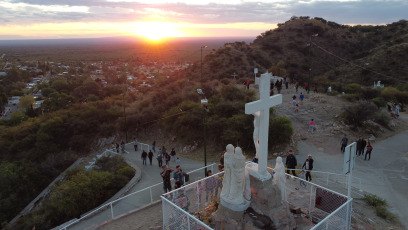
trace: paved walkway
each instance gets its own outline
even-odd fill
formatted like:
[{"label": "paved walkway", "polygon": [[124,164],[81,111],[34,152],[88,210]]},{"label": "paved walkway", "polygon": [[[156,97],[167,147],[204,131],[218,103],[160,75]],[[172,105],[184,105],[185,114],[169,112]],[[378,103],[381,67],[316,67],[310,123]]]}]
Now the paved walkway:
[{"label": "paved walkway", "polygon": [[[370,161],[365,161],[363,156],[357,157],[355,162],[355,166],[353,172],[353,178],[361,179],[361,186],[362,190],[376,195],[386,200],[389,205],[388,209],[399,217],[400,221],[408,228],[408,211],[407,213],[408,201],[408,129],[394,136],[377,143],[372,143],[373,149]],[[299,155],[297,155],[298,165],[303,164],[308,154],[312,154],[314,161],[314,170],[319,171],[323,171],[337,173],[342,173],[343,167],[344,155],[341,153],[334,155],[328,155],[322,150],[310,145],[304,141],[298,142]],[[408,121],[408,115],[403,114],[400,118]],[[339,144],[333,148],[340,148]],[[353,182],[354,186],[358,179]],[[270,164],[275,165],[271,160]]]},{"label": "paved walkway", "polygon": [[[134,149],[133,144],[128,144],[125,148],[127,152],[122,155],[125,157],[138,167],[142,171],[141,180],[136,185],[131,188],[127,194],[142,190],[153,185],[160,183],[162,180],[160,174],[162,170],[154,156],[153,160],[153,164],[149,165],[149,161],[147,158],[147,165],[142,165],[141,152],[140,148],[137,152]],[[123,199],[113,205],[113,213],[115,217],[141,207],[151,202],[151,197],[150,192],[152,193],[153,201],[158,199],[163,192],[162,184],[154,187],[151,191],[148,189],[132,196]],[[107,209],[85,220],[83,220],[67,229],[92,229],[107,220],[111,219],[112,214],[110,209]],[[204,166],[204,163],[180,157],[181,166],[186,173]],[[169,166],[175,170],[176,163],[170,160]],[[200,172],[198,171],[196,176],[200,176]],[[202,172],[202,177],[204,177],[204,169]],[[216,168],[213,169],[218,171]],[[211,163],[208,163],[209,166]]]}]

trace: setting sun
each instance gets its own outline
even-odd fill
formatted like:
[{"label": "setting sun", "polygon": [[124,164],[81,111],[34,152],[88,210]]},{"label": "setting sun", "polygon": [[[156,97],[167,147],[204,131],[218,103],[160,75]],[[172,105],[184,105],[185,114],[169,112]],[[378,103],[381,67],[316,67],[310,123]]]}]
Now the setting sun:
[{"label": "setting sun", "polygon": [[157,41],[167,37],[180,37],[184,35],[176,30],[172,24],[167,22],[143,22],[139,24],[138,23],[137,27],[134,32],[136,35],[145,37],[153,41]]}]

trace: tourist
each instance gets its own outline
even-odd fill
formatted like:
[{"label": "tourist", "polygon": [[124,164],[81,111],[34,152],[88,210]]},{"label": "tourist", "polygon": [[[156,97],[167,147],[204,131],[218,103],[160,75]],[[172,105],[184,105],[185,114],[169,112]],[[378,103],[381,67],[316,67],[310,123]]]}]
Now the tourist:
[{"label": "tourist", "polygon": [[142,163],[144,165],[146,165],[147,154],[143,149],[142,155],[141,153]]},{"label": "tourist", "polygon": [[361,150],[363,142],[363,140],[361,136],[360,136],[356,143],[356,155],[360,156],[361,154]]},{"label": "tourist", "polygon": [[150,149],[148,155],[148,156],[150,163],[150,165],[152,165],[153,153]]},{"label": "tourist", "polygon": [[318,88],[316,82],[314,85],[314,93],[318,93]]},{"label": "tourist", "polygon": [[158,166],[161,167],[162,167],[163,157],[162,153],[160,152],[159,152],[156,158],[158,162]]},{"label": "tourist", "polygon": [[366,160],[368,154],[368,159],[369,161],[371,157],[371,153],[373,149],[373,147],[371,145],[370,141],[368,141],[367,146],[367,150],[365,154],[365,159],[363,160]]},{"label": "tourist", "polygon": [[[303,169],[298,175],[300,179],[303,179],[301,180],[300,181],[300,186],[304,186],[305,187],[307,186],[305,182],[302,180],[306,180],[305,172]],[[298,189],[297,187],[296,190]]]},{"label": "tourist", "polygon": [[136,138],[135,137],[134,144],[134,150],[137,151],[138,151],[138,142]]},{"label": "tourist", "polygon": [[289,77],[286,77],[285,84],[287,90],[288,88],[288,86],[290,81]]},{"label": "tourist", "polygon": [[121,152],[124,153],[125,153],[125,143],[122,139],[120,146],[121,146]]},{"label": "tourist", "polygon": [[307,159],[305,161],[302,167],[302,169],[305,169],[306,170],[306,174],[305,176],[307,181],[311,181],[311,179],[312,181],[310,172],[313,168],[313,164],[314,160],[313,161],[312,156],[313,155],[309,154]]},{"label": "tourist", "polygon": [[346,147],[348,143],[348,139],[345,133],[343,137],[344,138],[342,138],[340,143],[341,145],[341,152],[344,153],[345,151],[345,147]]},{"label": "tourist", "polygon": [[299,109],[299,106],[296,102],[295,109],[295,113],[298,113]]},{"label": "tourist", "polygon": [[286,158],[286,164],[285,162],[287,170],[286,173],[290,174],[290,171],[292,171],[292,174],[295,176],[297,176],[295,170],[293,169],[295,169],[297,165],[297,161],[294,155],[293,156],[293,151],[291,150],[288,151],[288,156]]},{"label": "tourist", "polygon": [[308,83],[305,83],[305,89],[308,94],[309,92],[309,87]]},{"label": "tourist", "polygon": [[215,194],[218,198],[218,189],[222,190],[222,184],[224,173],[222,173],[224,169],[224,165],[220,164],[218,164],[218,169],[220,173],[217,174],[216,179],[216,183]]},{"label": "tourist", "polygon": [[173,147],[172,150],[170,154],[172,159],[173,159],[173,162],[175,162],[176,157],[176,153]]},{"label": "tourist", "polygon": [[164,193],[170,192],[171,190],[171,184],[170,175],[174,170],[170,168],[169,168],[165,165],[162,166],[163,171],[159,174],[162,176],[163,181],[163,185]]},{"label": "tourist", "polygon": [[398,119],[400,111],[399,105],[395,103],[394,106],[395,104],[395,114]]},{"label": "tourist", "polygon": [[302,92],[300,94],[300,102],[302,105],[304,98],[304,96]]},{"label": "tourist", "polygon": [[248,90],[250,85],[250,81],[251,80],[247,79],[246,84],[246,89]]},{"label": "tourist", "polygon": [[152,144],[152,148],[153,152],[156,152],[155,148],[156,142],[155,140]]},{"label": "tourist", "polygon": [[364,151],[367,143],[365,139],[363,138],[362,137],[362,142],[360,150],[360,154],[358,155],[364,155]]},{"label": "tourist", "polygon": [[167,148],[166,150],[165,146],[162,146],[161,150],[163,154],[167,153]]},{"label": "tourist", "polygon": [[185,182],[185,176],[187,176],[187,174],[181,169],[180,165],[177,165],[176,167],[176,171],[175,171],[173,176],[175,180],[180,182],[180,185],[183,186]]},{"label": "tourist", "polygon": [[166,152],[164,154],[165,161],[167,166],[168,164],[169,166],[170,159],[171,159],[170,155]]},{"label": "tourist", "polygon": [[328,90],[329,94],[330,93],[332,92],[332,88],[331,85],[329,85]]},{"label": "tourist", "polygon": [[117,153],[119,153],[119,147],[120,147],[119,143],[115,143],[115,145]]},{"label": "tourist", "polygon": [[180,157],[177,157],[176,162],[176,164],[180,164],[181,162],[182,161],[178,158]]},{"label": "tourist", "polygon": [[295,88],[297,94],[298,91],[299,85],[299,84],[296,80]]},{"label": "tourist", "polygon": [[296,99],[293,99],[292,102],[293,108],[295,108],[297,103]]},{"label": "tourist", "polygon": [[315,129],[315,124],[316,126],[314,119],[310,119],[312,120],[309,122],[309,130],[312,134],[313,133]]}]

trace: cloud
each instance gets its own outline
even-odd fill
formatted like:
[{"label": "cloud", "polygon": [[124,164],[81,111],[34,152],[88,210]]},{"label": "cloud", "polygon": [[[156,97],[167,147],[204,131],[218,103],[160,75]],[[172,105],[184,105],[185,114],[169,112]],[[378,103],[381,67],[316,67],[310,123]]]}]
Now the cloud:
[{"label": "cloud", "polygon": [[402,19],[406,19],[408,10],[408,1],[404,0],[373,1],[365,0],[327,0],[323,1],[317,0],[278,0],[261,1],[249,0],[238,0],[200,1],[200,4],[195,4],[196,1],[186,1],[182,4],[180,0],[155,1],[99,0],[0,0],[0,22],[7,24],[27,24],[57,22],[106,22],[110,23],[155,20],[162,20],[172,22],[211,24],[260,22],[267,23],[281,23],[287,20],[292,16],[300,16],[321,17],[342,24],[371,24],[390,23]]}]

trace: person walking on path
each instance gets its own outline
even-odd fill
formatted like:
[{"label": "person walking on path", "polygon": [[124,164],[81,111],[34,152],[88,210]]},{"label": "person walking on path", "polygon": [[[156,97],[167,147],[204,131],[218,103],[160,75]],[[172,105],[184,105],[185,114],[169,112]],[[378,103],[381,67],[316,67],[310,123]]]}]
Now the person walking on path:
[{"label": "person walking on path", "polygon": [[303,167],[306,171],[306,175],[305,176],[307,181],[311,181],[312,180],[310,172],[311,170],[312,172],[313,166],[314,159],[313,161],[312,156],[311,154],[308,154],[308,158],[305,161],[302,167],[303,170]]},{"label": "person walking on path", "polygon": [[397,119],[399,116],[400,111],[399,106],[399,105],[395,103],[394,106],[395,104],[395,113]]},{"label": "person walking on path", "polygon": [[295,170],[293,169],[295,169],[297,165],[297,161],[294,155],[293,156],[293,151],[291,150],[288,151],[288,156],[286,158],[286,164],[285,162],[287,170],[288,171],[286,171],[289,175],[291,170],[293,172],[291,173],[295,176],[297,176]]},{"label": "person walking on path", "polygon": [[152,144],[152,148],[153,152],[156,152],[155,145],[156,147],[156,142],[155,140]]},{"label": "person walking on path", "polygon": [[299,97],[300,99],[300,104],[302,104],[304,99],[304,96],[302,92],[301,92]]},{"label": "person walking on path", "polygon": [[185,182],[185,176],[187,176],[187,174],[182,170],[180,165],[177,165],[176,167],[176,171],[175,171],[173,176],[175,180],[175,181],[179,181],[180,185],[183,186]]},{"label": "person walking on path", "polygon": [[138,142],[136,138],[135,137],[134,143],[134,147],[135,151],[138,151]]},{"label": "person walking on path", "polygon": [[295,113],[298,113],[299,111],[299,105],[297,103],[295,106]]},{"label": "person walking on path", "polygon": [[121,152],[124,153],[125,153],[125,143],[122,139],[120,146],[121,146]]},{"label": "person walking on path", "polygon": [[166,165],[170,165],[169,164],[171,158],[169,154],[168,153],[164,153],[164,157],[165,159]]},{"label": "person walking on path", "polygon": [[148,156],[150,163],[150,165],[152,165],[153,153],[150,149],[148,155]]},{"label": "person walking on path", "polygon": [[285,82],[286,89],[288,89],[289,83],[290,81],[289,77],[286,77]]},{"label": "person walking on path", "polygon": [[161,167],[162,167],[163,160],[163,156],[161,152],[159,152],[157,156],[158,166]]},{"label": "person walking on path", "polygon": [[362,142],[360,152],[359,156],[360,155],[364,155],[364,151],[367,143],[365,139],[363,138],[362,137]]},{"label": "person walking on path", "polygon": [[309,131],[313,134],[315,127],[316,124],[315,123],[314,119],[311,119],[310,123],[309,121]]},{"label": "person walking on path", "polygon": [[341,145],[341,152],[344,153],[345,151],[345,147],[346,147],[348,143],[348,139],[345,133],[343,137],[344,138],[342,138],[340,143]]},{"label": "person walking on path", "polygon": [[175,171],[174,170],[170,168],[165,165],[163,165],[162,168],[163,171],[159,174],[162,176],[163,181],[163,185],[164,193],[170,192],[171,190],[171,182],[170,178],[171,172]]},{"label": "person walking on path", "polygon": [[360,156],[361,154],[361,150],[363,142],[361,141],[363,141],[361,135],[357,141],[356,146],[356,155]]},{"label": "person walking on path", "polygon": [[373,149],[373,147],[371,145],[370,141],[368,141],[367,145],[367,149],[365,155],[365,159],[363,160],[366,160],[368,154],[368,159],[369,161],[371,157],[371,153]]},{"label": "person walking on path", "polygon": [[173,147],[172,150],[170,154],[173,161],[174,163],[176,158],[176,153]]},{"label": "person walking on path", "polygon": [[147,155],[147,154],[143,149],[142,155],[141,153],[142,163],[144,165],[146,165]]}]

